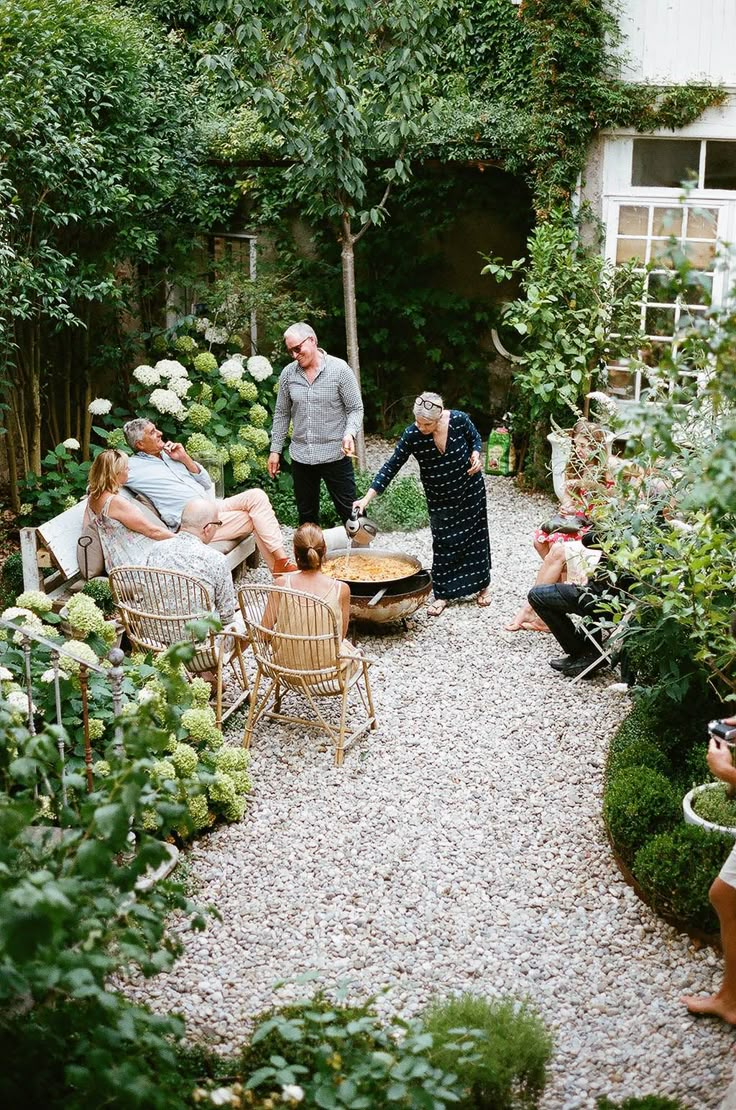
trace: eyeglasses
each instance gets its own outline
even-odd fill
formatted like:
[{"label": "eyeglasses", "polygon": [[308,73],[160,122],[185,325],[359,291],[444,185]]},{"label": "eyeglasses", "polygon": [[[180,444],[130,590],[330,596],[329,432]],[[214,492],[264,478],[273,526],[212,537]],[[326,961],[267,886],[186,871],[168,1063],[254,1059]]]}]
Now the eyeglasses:
[{"label": "eyeglasses", "polygon": [[415,408],[419,408],[431,413],[436,412],[442,412],[442,406],[430,400],[418,397],[415,403]]},{"label": "eyeglasses", "polygon": [[217,526],[221,526],[223,522],[219,520],[215,520],[217,521],[213,521],[207,522],[207,524],[203,527]]},{"label": "eyeglasses", "polygon": [[291,355],[295,357],[299,354],[304,344],[314,337],[308,336],[300,343],[292,348],[287,345],[287,352]]}]

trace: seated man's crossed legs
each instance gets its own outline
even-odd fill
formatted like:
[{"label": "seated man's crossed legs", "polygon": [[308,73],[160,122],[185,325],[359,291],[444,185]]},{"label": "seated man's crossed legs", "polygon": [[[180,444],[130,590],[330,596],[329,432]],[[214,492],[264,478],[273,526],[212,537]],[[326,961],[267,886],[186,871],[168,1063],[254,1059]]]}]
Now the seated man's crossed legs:
[{"label": "seated man's crossed legs", "polygon": [[[527,596],[530,606],[546,624],[567,655],[563,658],[551,660],[549,665],[567,677],[576,677],[584,671],[591,676],[599,669],[606,665],[606,661],[583,631],[576,627],[570,616],[596,616],[601,599],[587,587],[564,583],[534,586]],[[590,633],[596,643],[600,643],[600,632],[594,630]]]},{"label": "seated man's crossed legs", "polygon": [[217,540],[238,539],[252,531],[260,553],[272,573],[286,573],[297,570],[296,565],[287,556],[279,524],[268,497],[264,491],[259,489],[251,489],[217,502],[217,510],[222,523],[217,533]]}]

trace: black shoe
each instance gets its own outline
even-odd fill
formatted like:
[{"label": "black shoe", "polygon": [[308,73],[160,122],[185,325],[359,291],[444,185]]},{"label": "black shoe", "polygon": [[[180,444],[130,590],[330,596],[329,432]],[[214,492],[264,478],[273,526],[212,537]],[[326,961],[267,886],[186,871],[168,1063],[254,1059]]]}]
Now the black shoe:
[{"label": "black shoe", "polygon": [[559,669],[561,674],[566,677],[574,678],[579,676],[584,672],[588,672],[583,676],[586,678],[590,677],[599,670],[609,665],[609,661],[598,653],[588,653],[574,658],[565,666]]},{"label": "black shoe", "polygon": [[555,671],[563,671],[568,666],[577,660],[578,656],[568,655],[550,660],[549,664]]}]

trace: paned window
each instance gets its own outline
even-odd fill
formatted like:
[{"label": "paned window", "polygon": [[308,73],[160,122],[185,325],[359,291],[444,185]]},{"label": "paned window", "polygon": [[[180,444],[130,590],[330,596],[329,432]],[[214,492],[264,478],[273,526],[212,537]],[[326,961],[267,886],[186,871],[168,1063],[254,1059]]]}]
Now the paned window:
[{"label": "paned window", "polygon": [[736,141],[688,139],[635,138],[633,143],[630,184],[635,187],[680,188],[684,182],[692,183],[694,187],[701,189],[736,191]]}]

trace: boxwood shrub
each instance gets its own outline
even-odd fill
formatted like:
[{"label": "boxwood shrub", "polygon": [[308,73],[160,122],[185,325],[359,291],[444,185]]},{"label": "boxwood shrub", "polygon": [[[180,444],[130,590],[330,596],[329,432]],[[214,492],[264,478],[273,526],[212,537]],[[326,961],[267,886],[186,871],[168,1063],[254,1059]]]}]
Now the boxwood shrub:
[{"label": "boxwood shrub", "polygon": [[675,826],[682,818],[681,799],[671,782],[660,772],[647,767],[634,766],[624,768],[611,778],[604,798],[603,815],[613,841],[624,862],[631,863],[638,850],[653,836]]},{"label": "boxwood shrub", "polygon": [[708,932],[715,932],[718,928],[717,917],[709,902],[708,890],[734,844],[733,838],[683,823],[650,839],[636,854],[633,864],[633,871],[642,889],[656,910],[671,915],[684,925]]}]

